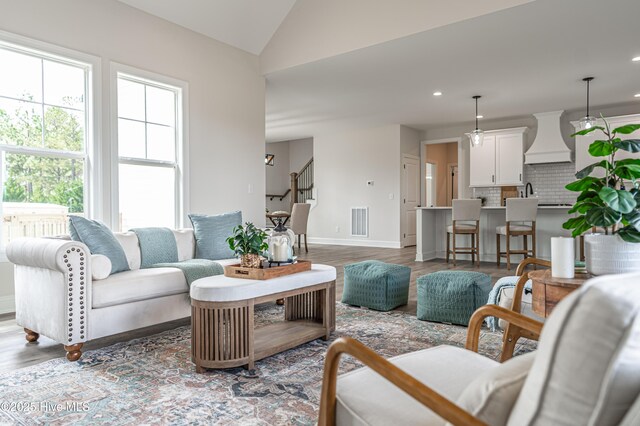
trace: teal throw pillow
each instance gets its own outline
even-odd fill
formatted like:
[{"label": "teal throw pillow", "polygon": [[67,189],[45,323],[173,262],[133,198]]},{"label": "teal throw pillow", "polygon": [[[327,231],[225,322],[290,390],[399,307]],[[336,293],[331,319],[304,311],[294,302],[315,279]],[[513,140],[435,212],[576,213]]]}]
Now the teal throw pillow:
[{"label": "teal throw pillow", "polygon": [[89,249],[92,254],[100,254],[109,258],[111,262],[111,274],[129,270],[128,262],[124,250],[110,229],[105,225],[99,221],[91,220],[78,216],[71,215],[69,218],[69,226],[71,238],[76,241],[84,243]]},{"label": "teal throw pillow", "polygon": [[216,215],[206,215],[190,214],[189,217],[193,226],[196,242],[196,258],[213,260],[230,259],[235,257],[234,252],[230,249],[226,239],[232,235],[232,231],[235,226],[241,225],[242,221],[242,215],[240,211]]}]

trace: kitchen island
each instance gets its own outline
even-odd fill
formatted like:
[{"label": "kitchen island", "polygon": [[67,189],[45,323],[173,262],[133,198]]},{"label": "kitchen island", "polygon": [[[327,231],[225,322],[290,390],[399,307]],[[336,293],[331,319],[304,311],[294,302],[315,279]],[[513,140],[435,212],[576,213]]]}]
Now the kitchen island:
[{"label": "kitchen island", "polygon": [[[446,258],[446,227],[451,224],[451,207],[417,207],[416,242],[417,248],[416,261],[425,261],[438,258]],[[570,217],[575,215],[567,213],[571,206],[545,206],[539,205],[536,226],[536,257],[544,259],[551,259],[550,238],[557,236],[570,236],[570,231],[562,229],[562,224]],[[505,207],[497,206],[493,207],[489,206],[481,208],[480,229],[480,261],[496,262],[496,227],[505,225]],[[470,246],[470,236],[457,235],[456,239],[461,245]],[[522,238],[512,237],[511,246],[514,250],[522,248]],[[512,264],[516,264],[522,259],[522,255],[512,255]],[[459,260],[470,260],[470,255],[463,255],[459,254],[455,257]],[[506,247],[503,236],[501,248]],[[502,258],[502,263],[506,262],[506,258]]]}]

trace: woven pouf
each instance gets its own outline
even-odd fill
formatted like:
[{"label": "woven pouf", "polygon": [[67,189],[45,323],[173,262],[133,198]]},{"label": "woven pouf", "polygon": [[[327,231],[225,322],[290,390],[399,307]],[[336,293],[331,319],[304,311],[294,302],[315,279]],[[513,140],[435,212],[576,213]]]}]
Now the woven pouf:
[{"label": "woven pouf", "polygon": [[390,264],[373,260],[369,260],[344,266],[344,288],[342,296],[342,302],[350,305],[361,306],[380,311],[387,311],[408,303],[408,297],[411,269],[406,266]]},{"label": "woven pouf", "polygon": [[421,320],[467,325],[471,316],[476,309],[486,304],[492,287],[490,276],[479,272],[457,271],[440,271],[417,278],[417,317]]}]

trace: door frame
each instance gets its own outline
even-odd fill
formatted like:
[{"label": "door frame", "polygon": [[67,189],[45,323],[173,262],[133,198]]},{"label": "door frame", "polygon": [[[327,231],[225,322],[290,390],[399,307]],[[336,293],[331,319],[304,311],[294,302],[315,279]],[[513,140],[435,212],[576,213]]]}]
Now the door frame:
[{"label": "door frame", "polygon": [[426,159],[427,145],[447,143],[458,143],[458,196],[461,198],[468,198],[469,196],[468,192],[465,188],[465,182],[467,182],[466,188],[469,189],[468,182],[468,144],[463,144],[463,137],[452,137],[450,138],[434,139],[424,140],[420,142],[420,205],[425,205],[426,201],[426,186],[425,182],[426,170]]},{"label": "door frame", "polygon": [[[404,237],[407,226],[404,208],[404,203],[401,201],[406,197],[405,191],[404,178],[403,173],[405,161],[406,159],[410,159],[418,162],[419,169],[422,170],[422,167],[420,167],[420,163],[421,159],[417,156],[409,154],[402,154],[401,161],[401,179],[400,186],[401,184],[400,193],[400,235],[401,247],[408,247],[405,243],[406,238]],[[419,193],[418,202],[418,206],[422,206],[422,194]],[[420,184],[418,191],[421,192],[423,187]],[[418,180],[421,181],[420,173],[418,171]],[[416,238],[417,241],[417,235]]]}]

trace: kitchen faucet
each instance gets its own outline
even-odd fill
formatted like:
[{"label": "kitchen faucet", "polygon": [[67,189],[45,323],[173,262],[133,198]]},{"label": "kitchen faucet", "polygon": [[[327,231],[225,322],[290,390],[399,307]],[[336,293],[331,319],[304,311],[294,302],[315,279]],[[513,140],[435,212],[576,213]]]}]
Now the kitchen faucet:
[{"label": "kitchen faucet", "polygon": [[525,198],[528,198],[529,194],[529,189],[531,190],[530,194],[533,195],[534,193],[532,185],[530,182],[527,182],[526,186],[525,187]]}]

